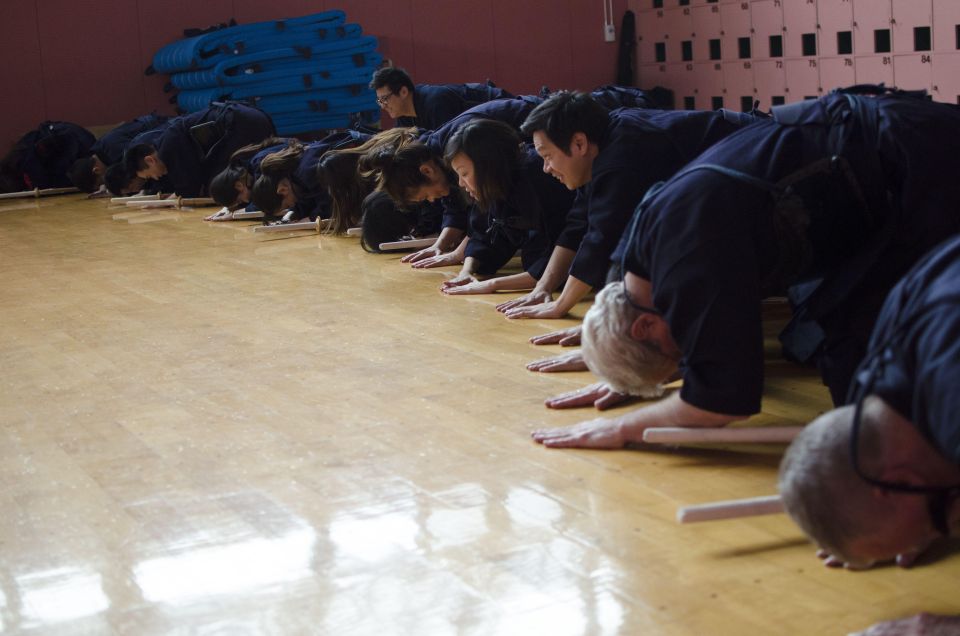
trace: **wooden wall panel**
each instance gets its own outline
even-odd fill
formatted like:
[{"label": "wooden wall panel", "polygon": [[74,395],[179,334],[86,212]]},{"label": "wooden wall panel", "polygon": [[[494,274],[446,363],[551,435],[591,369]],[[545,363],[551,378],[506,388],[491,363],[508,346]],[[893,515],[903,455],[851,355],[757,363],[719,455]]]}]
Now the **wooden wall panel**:
[{"label": "wooden wall panel", "polygon": [[435,84],[442,83],[480,82],[491,79],[508,90],[516,90],[496,77],[496,55],[493,39],[493,14],[490,2],[452,3],[447,0],[416,0],[411,6],[411,38],[415,45],[416,76],[414,82]]},{"label": "wooden wall panel", "polygon": [[0,59],[7,61],[0,66],[0,97],[0,130],[3,134],[0,138],[0,155],[6,154],[10,146],[20,135],[33,128],[47,116],[44,93],[43,71],[35,0],[9,0],[4,3],[3,18],[0,22]]},{"label": "wooden wall panel", "polygon": [[494,40],[497,57],[496,81],[514,91],[522,93],[536,93],[543,84],[553,89],[573,87],[572,61],[573,57],[571,42],[575,36],[567,3],[554,0],[535,0],[519,3],[514,0],[492,0],[494,23]]},{"label": "wooden wall panel", "polygon": [[[140,71],[136,53],[139,47],[137,31],[127,26],[136,23],[136,5],[126,0],[101,0],[95,3],[78,3],[73,0],[46,0],[37,4],[40,41],[44,43],[42,52],[47,110],[49,118],[70,120],[79,123],[110,123],[122,121],[127,114],[143,109],[142,94],[136,81],[117,81],[117,78],[135,78]],[[103,37],[93,37],[83,25],[97,25],[103,32]],[[57,46],[46,46],[53,41]]]}]

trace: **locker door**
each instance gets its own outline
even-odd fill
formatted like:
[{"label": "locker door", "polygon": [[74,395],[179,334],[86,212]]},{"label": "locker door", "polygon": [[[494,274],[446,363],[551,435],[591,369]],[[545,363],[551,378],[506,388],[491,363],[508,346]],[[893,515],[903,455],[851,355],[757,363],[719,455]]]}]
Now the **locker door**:
[{"label": "locker door", "polygon": [[790,101],[787,95],[785,78],[782,60],[762,60],[752,62],[754,74],[755,94],[761,103],[761,109],[768,110],[770,106],[774,104],[774,97],[778,97],[786,101]]},{"label": "locker door", "polygon": [[819,26],[820,44],[819,55],[824,56],[852,55],[857,52],[855,46],[851,53],[839,53],[838,48],[838,33],[845,32],[853,33],[853,4],[847,0],[819,0],[817,7],[817,18]]},{"label": "locker door", "polygon": [[753,42],[752,46],[754,59],[771,59],[770,42],[771,37],[784,37],[783,28],[783,12],[780,0],[760,0],[751,3],[751,26],[753,33]]},{"label": "locker door", "polygon": [[756,98],[752,65],[751,60],[740,60],[722,63],[723,90],[728,99],[727,107],[739,111],[742,98],[749,97],[751,102]]},{"label": "locker door", "polygon": [[[646,10],[637,14],[638,46],[637,52],[638,56],[638,64],[657,63],[655,52],[656,43],[667,43],[667,31],[665,25],[663,11]],[[670,52],[668,47],[666,62],[670,62]],[[678,61],[679,57],[675,57],[674,61]]]},{"label": "locker door", "polygon": [[884,83],[890,87],[894,84],[892,55],[868,55],[866,56],[856,56],[854,59],[856,83]]},{"label": "locker door", "polygon": [[856,84],[856,76],[854,62],[854,58],[852,57],[842,57],[822,58],[819,60],[820,74],[820,86],[823,90],[823,94],[829,93],[833,89],[850,86]]},{"label": "locker door", "polygon": [[960,51],[951,53],[941,53],[936,56],[932,65],[932,74],[933,90],[932,95],[934,100],[947,103],[960,104]]},{"label": "locker door", "polygon": [[933,0],[933,49],[935,53],[946,52],[955,52],[959,49],[957,28],[960,23],[960,3],[955,0]]},{"label": "locker door", "polygon": [[744,2],[737,2],[732,4],[718,5],[712,5],[719,8],[721,27],[721,37],[725,60],[740,59],[739,52],[739,42],[741,38],[747,38],[750,45],[750,56],[742,59],[751,59],[757,56],[751,36],[751,15],[749,4]]},{"label": "locker door", "polygon": [[[893,53],[898,54],[928,52],[932,50],[932,4],[930,0],[893,0],[892,8],[893,30]],[[914,46],[917,42],[926,44],[927,48],[918,48]],[[915,34],[915,30],[921,31]]]},{"label": "locker door", "polygon": [[901,89],[912,90],[922,89],[932,93],[933,80],[931,57],[929,53],[915,53],[917,54],[893,55],[894,85]]},{"label": "locker door", "polygon": [[817,59],[810,58],[806,59],[789,59],[784,61],[787,101],[797,101],[807,98],[815,98],[820,96],[819,66]]},{"label": "locker door", "polygon": [[[817,30],[817,5],[795,0],[783,2],[784,42],[784,52],[786,57],[800,57],[804,55],[802,40],[803,34],[813,34],[816,38]],[[818,41],[815,55],[820,53],[820,45]]]},{"label": "locker door", "polygon": [[857,56],[862,56],[874,54],[884,54],[877,52],[875,45],[875,31],[891,31],[892,39],[892,19],[891,6],[889,0],[854,0],[853,5],[854,27],[854,50]]},{"label": "locker door", "polygon": [[715,60],[711,57],[710,42],[719,40],[719,46],[723,59],[736,55],[736,49],[724,50],[723,43],[721,37],[722,28],[720,20],[719,7],[714,5],[712,6],[683,7],[683,11],[689,10],[691,18],[692,32],[694,39],[694,60],[699,62],[712,61],[719,62],[719,58]]}]

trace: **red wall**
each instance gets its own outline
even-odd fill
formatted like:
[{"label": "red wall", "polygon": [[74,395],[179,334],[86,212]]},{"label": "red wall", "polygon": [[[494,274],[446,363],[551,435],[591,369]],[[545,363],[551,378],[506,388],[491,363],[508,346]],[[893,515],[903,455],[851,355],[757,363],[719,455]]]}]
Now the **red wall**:
[{"label": "red wall", "polygon": [[[69,120],[89,127],[110,124],[154,110],[173,114],[162,90],[166,77],[142,75],[156,49],[181,37],[183,28],[201,27],[235,18],[242,23],[293,16],[333,9],[344,9],[349,21],[361,24],[365,32],[380,37],[380,52],[408,70],[419,83],[451,83],[491,79],[515,93],[534,93],[541,87],[589,89],[614,80],[618,44],[602,40],[603,0],[454,0],[341,0],[91,0],[4,0],[0,28],[0,135],[0,152],[4,152],[11,142],[44,119]],[[617,29],[628,0],[613,0]]]}]

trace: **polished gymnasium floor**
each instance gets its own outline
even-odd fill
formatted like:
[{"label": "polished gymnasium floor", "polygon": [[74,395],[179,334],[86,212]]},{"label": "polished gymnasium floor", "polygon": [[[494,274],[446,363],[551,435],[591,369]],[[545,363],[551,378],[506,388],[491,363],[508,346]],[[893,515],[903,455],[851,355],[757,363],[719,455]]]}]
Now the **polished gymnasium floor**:
[{"label": "polished gymnasium floor", "polygon": [[[890,567],[859,573],[824,569],[797,530],[782,515],[680,527],[673,519],[678,505],[773,493],[780,446],[606,452],[546,450],[529,441],[530,429],[595,417],[594,411],[549,412],[541,400],[592,381],[588,374],[536,375],[523,365],[559,349],[529,345],[527,338],[574,321],[507,321],[492,309],[499,297],[444,298],[436,289],[448,271],[413,271],[396,255],[366,255],[355,239],[251,233],[252,222],[203,223],[204,211],[134,212],[73,196],[0,202],[0,365],[0,498],[0,634],[260,635],[285,634],[377,635],[840,634],[921,610],[959,613],[957,556],[905,571]],[[816,378],[771,356],[764,412],[756,424],[801,423],[829,405]]]}]

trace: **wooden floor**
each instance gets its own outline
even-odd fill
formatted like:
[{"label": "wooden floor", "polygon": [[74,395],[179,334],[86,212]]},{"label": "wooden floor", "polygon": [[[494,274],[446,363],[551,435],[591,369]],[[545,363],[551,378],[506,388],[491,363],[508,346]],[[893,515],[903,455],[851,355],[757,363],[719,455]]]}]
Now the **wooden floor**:
[{"label": "wooden floor", "polygon": [[[787,518],[779,516],[686,527],[673,521],[678,505],[773,493],[780,447],[601,452],[547,450],[529,441],[530,429],[597,416],[592,410],[549,412],[541,400],[592,381],[588,374],[536,375],[522,365],[559,349],[526,344],[529,337],[574,321],[509,322],[492,309],[499,297],[444,298],[436,288],[449,271],[413,271],[393,255],[366,255],[352,238],[252,234],[249,223],[204,224],[201,211],[131,213],[103,202],[69,196],[0,204],[0,461],[0,634],[291,634],[374,635],[843,634],[880,620],[925,610],[959,613],[957,557],[903,572],[891,567],[863,573],[826,570]],[[763,423],[801,423],[828,406],[826,392],[811,374],[776,359],[772,345]]]}]

